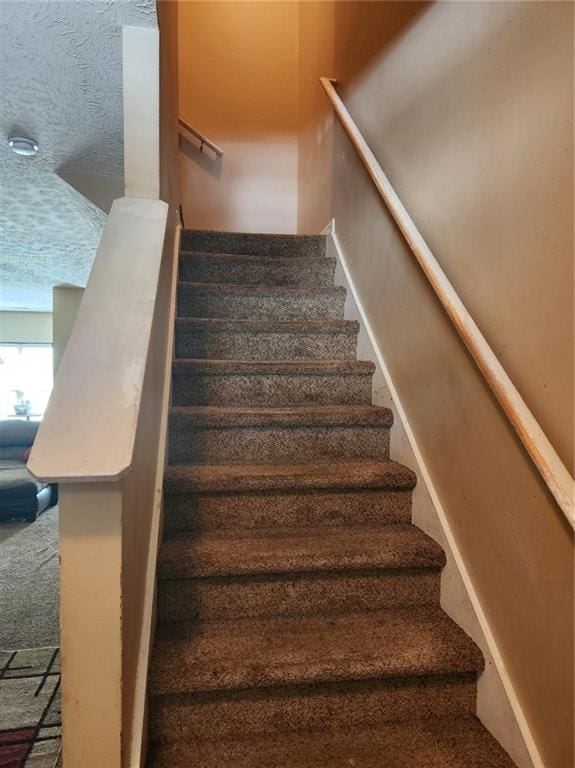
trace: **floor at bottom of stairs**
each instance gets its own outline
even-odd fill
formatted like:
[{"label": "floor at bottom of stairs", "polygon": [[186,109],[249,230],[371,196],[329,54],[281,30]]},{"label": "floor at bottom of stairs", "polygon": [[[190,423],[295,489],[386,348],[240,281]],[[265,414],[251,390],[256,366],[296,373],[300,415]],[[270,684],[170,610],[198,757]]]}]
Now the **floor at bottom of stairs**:
[{"label": "floor at bottom of stairs", "polygon": [[476,717],[456,719],[435,719],[395,723],[385,723],[373,728],[352,729],[334,732],[322,731],[289,733],[213,742],[180,741],[151,745],[148,768],[511,768],[514,764],[492,736],[486,731]]}]

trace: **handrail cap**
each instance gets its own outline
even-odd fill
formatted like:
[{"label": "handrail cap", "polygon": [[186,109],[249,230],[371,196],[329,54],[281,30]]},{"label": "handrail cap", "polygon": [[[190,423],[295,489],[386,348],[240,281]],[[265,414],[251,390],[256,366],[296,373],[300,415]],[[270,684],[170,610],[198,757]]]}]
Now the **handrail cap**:
[{"label": "handrail cap", "polygon": [[98,482],[119,480],[131,467],[158,284],[169,205],[160,200],[124,197],[113,202],[73,330],[58,371],[46,414],[39,428],[28,465],[33,476],[44,482]]}]

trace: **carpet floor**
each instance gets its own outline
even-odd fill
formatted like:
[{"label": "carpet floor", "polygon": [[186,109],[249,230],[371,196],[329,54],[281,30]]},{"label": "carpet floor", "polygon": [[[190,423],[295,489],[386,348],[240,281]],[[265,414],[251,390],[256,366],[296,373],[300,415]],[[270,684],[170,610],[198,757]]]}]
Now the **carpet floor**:
[{"label": "carpet floor", "polygon": [[58,523],[58,507],[47,509],[34,523],[0,523],[0,602],[2,617],[0,624],[0,649],[25,649],[59,645],[59,598]]}]

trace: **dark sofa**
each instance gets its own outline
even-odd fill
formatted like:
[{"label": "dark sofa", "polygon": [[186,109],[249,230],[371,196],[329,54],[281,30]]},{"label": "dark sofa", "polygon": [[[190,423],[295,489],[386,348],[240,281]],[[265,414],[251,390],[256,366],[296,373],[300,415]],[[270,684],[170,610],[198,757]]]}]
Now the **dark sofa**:
[{"label": "dark sofa", "polygon": [[39,423],[19,420],[0,421],[0,522],[15,521],[34,521],[39,514],[57,501],[57,486],[38,482],[31,476],[26,467],[27,458],[37,432]]}]

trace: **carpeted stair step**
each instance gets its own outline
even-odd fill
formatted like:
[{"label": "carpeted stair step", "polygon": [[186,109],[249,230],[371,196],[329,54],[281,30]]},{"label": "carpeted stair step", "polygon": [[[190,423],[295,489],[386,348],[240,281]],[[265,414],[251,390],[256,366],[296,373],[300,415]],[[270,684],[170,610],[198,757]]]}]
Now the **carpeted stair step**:
[{"label": "carpeted stair step", "polygon": [[266,532],[210,533],[182,533],[169,536],[162,545],[159,560],[159,578],[164,579],[182,579],[198,577],[220,577],[249,576],[333,571],[427,569],[440,569],[445,563],[445,557],[441,547],[422,531],[411,524],[392,524],[378,528],[349,528],[289,530],[278,529]]},{"label": "carpeted stair step", "polygon": [[276,734],[212,741],[177,741],[172,744],[152,744],[149,768],[190,768],[196,765],[204,768],[301,768],[513,768],[514,763],[476,717],[444,717],[381,724],[370,728],[347,727],[335,730],[322,729],[285,734],[279,740]]},{"label": "carpeted stair step", "polygon": [[216,253],[185,252],[180,255],[179,270],[179,279],[182,281],[208,283],[258,284],[277,285],[333,285],[335,266],[335,259],[302,256],[275,257]]},{"label": "carpeted stair step", "polygon": [[348,361],[257,361],[180,359],[173,362],[172,399],[174,405],[242,405],[265,406],[332,405],[361,405],[370,404],[372,399],[372,378],[375,367],[372,362]]},{"label": "carpeted stair step", "polygon": [[294,235],[251,233],[222,232],[199,230],[183,230],[181,240],[181,250],[186,251],[197,251],[207,253],[218,253],[280,257],[325,257],[326,251],[326,237],[322,235]]},{"label": "carpeted stair step", "polygon": [[371,406],[327,406],[287,408],[218,407],[210,406],[177,406],[172,408],[169,417],[169,462],[218,464],[237,463],[283,463],[305,459],[316,460],[368,458],[384,459],[389,457],[389,431],[393,421],[391,409]]},{"label": "carpeted stair step", "polygon": [[201,693],[152,696],[150,702],[151,739],[164,742],[174,739],[222,739],[273,734],[283,740],[289,734],[306,729],[322,729],[329,728],[345,730],[352,727],[376,725],[391,721],[404,721],[421,718],[470,716],[475,712],[476,673],[371,679],[289,686],[281,686]]},{"label": "carpeted stair step", "polygon": [[159,559],[158,614],[160,621],[220,620],[235,618],[333,614],[411,605],[438,603],[440,571],[445,561],[441,548],[421,531],[410,525],[390,525],[379,529],[344,528],[262,533],[206,534],[179,533],[164,540]]},{"label": "carpeted stair step", "polygon": [[440,547],[410,523],[414,472],[388,459],[392,411],[370,405],[372,364],[355,361],[359,323],[343,320],[345,290],[333,286],[334,260],[326,256],[326,237],[195,231],[183,232],[171,408],[164,490],[164,534],[158,569],[158,623],[149,673],[149,768],[428,768],[509,768],[513,764],[475,718],[477,676],[484,664],[478,647],[439,607],[439,582],[444,555]]},{"label": "carpeted stair step", "polygon": [[419,606],[343,615],[179,623],[159,626],[150,671],[150,686],[153,695],[178,694],[289,685],[302,685],[370,679],[477,673],[483,668],[483,658],[475,643],[437,607]]},{"label": "carpeted stair step", "polygon": [[334,320],[330,321],[297,321],[293,322],[178,318],[176,322],[175,339],[176,358],[202,358],[256,360],[330,360],[355,359],[359,324],[355,321]]},{"label": "carpeted stair step", "polygon": [[405,721],[422,718],[471,716],[475,711],[476,673],[383,678],[303,685],[155,696],[150,699],[151,739],[162,742],[183,739],[222,739],[272,734],[283,739],[289,734],[306,729],[321,729],[330,728],[344,730],[352,727],[378,725],[391,721]]},{"label": "carpeted stair step", "polygon": [[346,294],[345,288],[336,286],[297,286],[241,285],[180,282],[178,286],[178,317],[218,318],[295,321],[316,320],[333,320],[342,319]]},{"label": "carpeted stair step", "polygon": [[391,461],[348,460],[339,462],[274,465],[176,465],[167,467],[164,484],[164,526],[166,531],[187,530],[214,531],[259,531],[277,528],[292,529],[349,526],[377,527],[391,523],[408,523],[411,516],[411,493],[416,483],[416,475],[405,466]]}]

